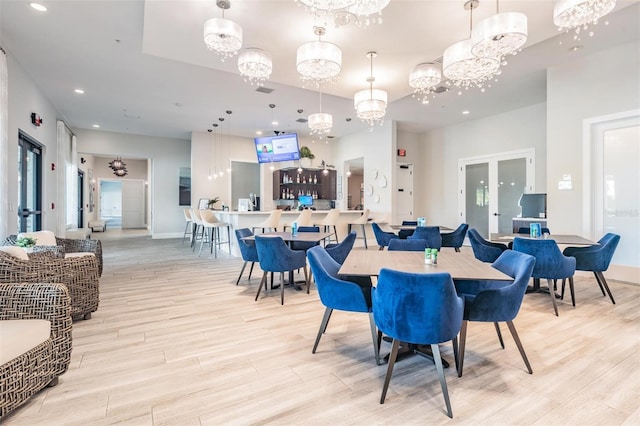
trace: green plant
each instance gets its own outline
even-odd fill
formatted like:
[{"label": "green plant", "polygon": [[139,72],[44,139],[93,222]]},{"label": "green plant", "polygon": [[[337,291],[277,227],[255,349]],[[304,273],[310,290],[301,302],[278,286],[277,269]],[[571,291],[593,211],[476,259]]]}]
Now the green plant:
[{"label": "green plant", "polygon": [[208,208],[213,208],[215,204],[219,201],[219,197],[214,197],[216,198],[209,199],[208,204]]},{"label": "green plant", "polygon": [[17,238],[16,243],[17,246],[25,248],[29,248],[32,247],[36,245],[36,239],[31,237],[26,237],[22,236]]},{"label": "green plant", "polygon": [[316,157],[315,156],[307,146],[302,146],[300,149],[300,157],[302,158],[306,158],[313,159]]}]

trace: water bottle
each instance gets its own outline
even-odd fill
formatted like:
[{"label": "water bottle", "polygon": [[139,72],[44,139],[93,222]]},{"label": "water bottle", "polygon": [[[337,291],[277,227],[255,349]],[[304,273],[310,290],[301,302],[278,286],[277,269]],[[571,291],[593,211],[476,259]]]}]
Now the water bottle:
[{"label": "water bottle", "polygon": [[297,236],[298,230],[298,225],[296,221],[294,221],[291,226],[292,230],[292,234],[293,236]]},{"label": "water bottle", "polygon": [[432,256],[431,258],[432,253],[430,248],[425,248],[425,264],[432,264]]}]

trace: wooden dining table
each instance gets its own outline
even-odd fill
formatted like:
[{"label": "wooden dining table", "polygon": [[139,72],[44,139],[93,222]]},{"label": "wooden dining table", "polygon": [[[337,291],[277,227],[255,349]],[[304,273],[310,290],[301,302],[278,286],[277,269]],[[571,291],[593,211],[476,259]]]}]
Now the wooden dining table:
[{"label": "wooden dining table", "polygon": [[[392,224],[388,226],[395,230],[411,230],[415,231],[417,227],[417,225],[402,225]],[[437,226],[442,234],[442,232],[449,232],[453,231],[453,229],[445,226],[433,225],[426,225],[429,226]]]},{"label": "wooden dining table", "polygon": [[598,243],[578,235],[564,234],[548,234],[545,236],[534,238],[527,234],[501,233],[492,233],[490,236],[490,242],[507,243],[513,242],[516,237],[528,239],[553,239],[558,245],[567,246],[584,246],[597,245]]}]

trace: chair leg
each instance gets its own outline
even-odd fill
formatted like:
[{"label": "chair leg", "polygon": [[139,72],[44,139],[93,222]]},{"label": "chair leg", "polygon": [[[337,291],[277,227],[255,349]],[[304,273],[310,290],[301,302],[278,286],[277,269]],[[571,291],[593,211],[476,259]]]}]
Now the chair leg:
[{"label": "chair leg", "polygon": [[512,321],[507,321],[507,324],[510,331],[518,349],[520,353],[527,368],[529,374],[533,373],[532,369],[525,352],[516,330],[515,326]]},{"label": "chair leg", "polygon": [[[574,283],[573,276],[572,276],[567,279],[569,279],[569,283],[571,295],[572,304],[575,308],[575,300]],[[564,284],[564,280],[563,278],[563,282]]]},{"label": "chair leg", "polygon": [[326,307],[321,324],[319,328],[315,342],[312,350],[312,354],[315,354],[318,345],[322,335],[323,334],[325,333],[326,329],[332,313],[333,309],[328,307]]},{"label": "chair leg", "polygon": [[362,230],[364,243],[365,249],[368,249],[366,234],[366,229],[364,224],[362,224]]},{"label": "chair leg", "polygon": [[339,243],[339,239],[338,237],[336,225],[333,225],[334,233],[336,239],[336,243],[340,244]]},{"label": "chair leg", "polygon": [[310,273],[307,269],[306,263],[303,269],[305,277],[307,294],[311,293],[310,292]]},{"label": "chair leg", "polygon": [[594,272],[596,275],[597,278],[599,276],[601,282],[609,296],[613,304],[615,304],[616,303],[611,292],[609,287],[603,274],[600,270],[599,272]]},{"label": "chair leg", "polygon": [[444,398],[447,410],[447,415],[451,418],[453,417],[452,412],[446,381],[439,348],[439,344],[431,344],[432,351],[436,366],[437,372],[439,377]]},{"label": "chair leg", "polygon": [[263,271],[263,276],[260,283],[258,287],[258,290],[254,301],[257,301],[259,296],[262,289],[263,283],[264,283],[266,287],[267,273],[267,271]]},{"label": "chair leg", "polygon": [[248,262],[249,261],[245,261],[241,269],[240,273],[236,282],[236,285],[238,285],[242,275]]},{"label": "chair leg", "polygon": [[464,359],[466,339],[467,328],[468,322],[467,320],[463,320],[460,331],[459,336],[459,341],[460,339],[458,352],[457,369],[458,377],[462,377]]},{"label": "chair leg", "polygon": [[503,350],[505,347],[504,342],[502,336],[499,326],[498,322],[494,322],[494,324],[499,341],[502,348]]},{"label": "chair leg", "polygon": [[377,327],[376,327],[373,315],[372,311],[371,313],[370,311],[368,315],[369,317],[370,327],[371,329],[375,360],[377,365],[382,365],[379,354],[379,344]]},{"label": "chair leg", "polygon": [[453,351],[454,353],[454,361],[456,369],[457,372],[458,367],[458,363],[457,365],[458,359],[459,350],[458,345],[458,341],[457,337],[452,340]]},{"label": "chair leg", "polygon": [[252,262],[251,265],[249,273],[248,279],[250,282],[251,276],[255,262]]},{"label": "chair leg", "polygon": [[[284,272],[281,272],[280,275],[280,280],[281,298],[281,305],[284,305],[284,289],[285,285],[284,278]],[[292,285],[294,284],[292,283],[291,283]]]},{"label": "chair leg", "polygon": [[606,295],[604,288],[600,279],[597,272],[593,271],[594,275],[596,279],[596,281],[599,286],[603,296],[607,296]]},{"label": "chair leg", "polygon": [[562,280],[561,295],[560,300],[564,300],[564,296],[565,290],[566,279],[564,279]]},{"label": "chair leg", "polygon": [[390,380],[399,349],[400,341],[396,339],[393,339],[391,352],[389,356],[387,372],[386,374],[382,392],[380,400],[380,404],[384,403]]},{"label": "chair leg", "polygon": [[379,251],[380,251],[384,250],[384,246],[379,246]]},{"label": "chair leg", "polygon": [[548,283],[549,292],[554,310],[556,316],[559,316],[555,299],[555,293],[553,284],[553,280],[549,279],[547,279]]},{"label": "chair leg", "polygon": [[460,247],[455,247],[454,250],[455,248],[455,252],[460,252]]}]

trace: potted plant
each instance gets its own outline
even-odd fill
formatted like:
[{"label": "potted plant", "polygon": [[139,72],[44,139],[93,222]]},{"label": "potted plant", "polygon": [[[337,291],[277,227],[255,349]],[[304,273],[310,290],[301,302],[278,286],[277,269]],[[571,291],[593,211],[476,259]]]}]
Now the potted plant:
[{"label": "potted plant", "polygon": [[214,197],[216,198],[209,199],[208,204],[208,209],[209,209],[213,210],[215,205],[219,200],[219,197]]},{"label": "potted plant", "polygon": [[306,168],[312,167],[311,166],[312,161],[315,157],[315,156],[307,146],[302,146],[299,151],[300,155],[300,163],[301,167]]},{"label": "potted plant", "polygon": [[21,236],[16,239],[16,246],[18,246],[27,249],[31,248],[36,245],[36,239],[31,237],[29,237]]}]

